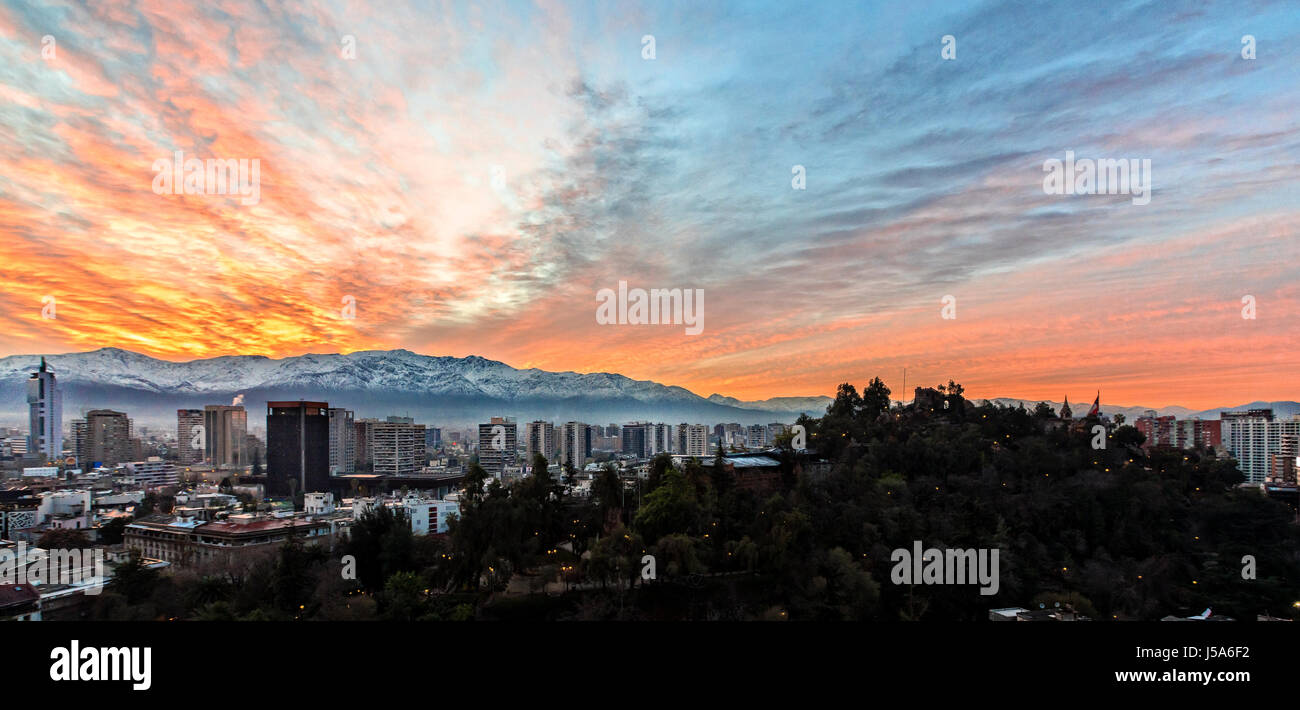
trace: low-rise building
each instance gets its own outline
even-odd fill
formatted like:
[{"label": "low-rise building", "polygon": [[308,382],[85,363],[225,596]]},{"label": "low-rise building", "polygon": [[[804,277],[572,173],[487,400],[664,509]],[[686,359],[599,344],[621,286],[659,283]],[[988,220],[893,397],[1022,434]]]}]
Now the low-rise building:
[{"label": "low-rise building", "polygon": [[220,521],[207,522],[193,518],[167,515],[147,516],[126,526],[124,537],[125,546],[143,556],[164,561],[180,567],[191,567],[207,563],[232,561],[247,553],[282,543],[292,536],[309,543],[325,542],[331,536],[331,527],[328,522],[306,517],[288,516],[261,516],[250,514],[239,514]]},{"label": "low-rise building", "polygon": [[40,602],[40,595],[35,586],[30,584],[0,584],[0,622],[7,621],[41,621]]},{"label": "low-rise building", "polygon": [[130,462],[125,465],[129,474],[133,479],[135,484],[144,489],[148,489],[178,485],[180,481],[179,473],[174,464],[157,457],[150,457],[144,461]]},{"label": "low-rise building", "polygon": [[418,535],[435,534],[445,534],[448,530],[448,523],[451,517],[459,515],[460,507],[458,501],[408,496],[403,497],[385,498],[358,498],[353,501],[353,520],[358,520],[364,515],[374,510],[377,505],[383,505],[393,510],[405,512],[409,520],[413,533]]}]

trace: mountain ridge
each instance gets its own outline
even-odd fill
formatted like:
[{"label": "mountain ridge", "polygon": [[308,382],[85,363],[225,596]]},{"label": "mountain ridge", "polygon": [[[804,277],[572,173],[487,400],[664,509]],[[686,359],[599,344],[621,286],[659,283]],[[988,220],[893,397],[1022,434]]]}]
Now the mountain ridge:
[{"label": "mountain ridge", "polygon": [[[679,386],[629,378],[617,373],[552,372],[535,368],[520,369],[476,355],[461,357],[420,355],[404,349],[323,354],[313,353],[276,359],[260,355],[230,355],[179,362],[163,360],[120,348],[104,348],[80,353],[17,355],[0,358],[0,381],[19,384],[0,391],[0,412],[23,412],[21,384],[44,356],[65,390],[65,416],[75,416],[77,407],[132,408],[153,419],[175,418],[165,409],[216,403],[243,393],[250,407],[260,399],[322,399],[357,410],[358,416],[382,416],[404,408],[427,417],[446,416],[457,422],[482,421],[485,414],[574,419],[593,415],[625,420],[658,417],[670,422],[679,417],[704,416],[758,423],[794,420],[802,410],[745,407],[711,401]],[[808,412],[820,415],[824,404]]]},{"label": "mountain ridge", "polygon": [[[643,420],[708,422],[733,421],[749,424],[793,421],[802,413],[820,417],[834,398],[823,395],[745,400],[716,393],[703,397],[681,387],[605,372],[585,373],[518,368],[477,355],[463,357],[422,355],[406,349],[307,354],[275,358],[259,355],[227,355],[184,361],[164,360],[120,348],[107,347],[85,352],[0,357],[0,414],[21,415],[26,409],[22,384],[44,356],[65,390],[65,419],[78,416],[78,407],[120,408],[143,420],[174,421],[175,409],[225,402],[243,393],[248,404],[277,399],[322,399],[356,411],[358,417],[414,412],[432,423],[472,423],[496,415],[515,415],[520,422],[535,418],[598,422]],[[1178,406],[1156,407],[1102,405],[1103,414],[1123,413],[1130,422],[1149,409],[1183,418],[1218,419],[1219,412],[1270,406],[1281,419],[1300,413],[1300,402],[1256,402],[1197,411]],[[1008,397],[971,398],[973,402],[990,401],[1012,407],[1021,402],[1031,409],[1039,400]],[[1091,405],[1081,401],[1071,405],[1080,414]],[[1061,403],[1042,399],[1056,411]]]}]

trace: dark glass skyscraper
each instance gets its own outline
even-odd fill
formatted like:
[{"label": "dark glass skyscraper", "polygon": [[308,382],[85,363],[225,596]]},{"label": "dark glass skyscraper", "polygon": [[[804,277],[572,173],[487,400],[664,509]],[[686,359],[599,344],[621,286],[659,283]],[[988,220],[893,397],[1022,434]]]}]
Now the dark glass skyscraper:
[{"label": "dark glass skyscraper", "polygon": [[637,422],[627,424],[622,427],[622,453],[634,456],[639,459],[647,457],[650,424]]},{"label": "dark glass skyscraper", "polygon": [[288,496],[304,492],[323,492],[329,490],[330,476],[329,423],[329,405],[324,402],[291,401],[267,402],[267,495]]}]

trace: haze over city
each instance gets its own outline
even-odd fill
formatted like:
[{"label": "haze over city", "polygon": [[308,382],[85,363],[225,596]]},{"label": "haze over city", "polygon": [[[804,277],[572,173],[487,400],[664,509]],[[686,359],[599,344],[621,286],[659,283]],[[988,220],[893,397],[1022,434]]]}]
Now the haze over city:
[{"label": "haze over city", "polygon": [[[959,380],[971,396],[1090,400],[1098,388],[1111,403],[1202,408],[1300,397],[1296,378],[1300,269],[1296,264],[1300,92],[1294,83],[1300,18],[1287,4],[1187,12],[1141,2],[1092,7],[1006,3],[754,4],[742,10],[682,4],[633,9],[596,3],[507,3],[495,8],[449,7],[444,14],[364,3],[190,6],[156,2],[33,6],[5,0],[0,18],[0,355],[85,351],[109,345],[175,361],[235,354],[290,355],[401,348],[432,355],[481,355],[519,368],[610,373],[747,399],[833,394],[837,383],[881,376],[893,387]],[[1139,206],[1126,195],[1045,195],[1043,163],[1071,152],[1091,158],[1150,158],[1151,202]],[[624,281],[641,288],[703,289],[705,327],[598,325],[596,293]],[[182,157],[259,160],[261,184],[255,205],[231,196],[156,194],[154,164]],[[1242,34],[1256,38],[1259,60],[1242,59]],[[956,36],[956,62],[939,59],[945,35]],[[942,298],[952,295],[956,318],[941,318]],[[46,57],[41,38],[54,32],[58,49]],[[1256,303],[1256,318],[1242,318],[1244,296]],[[805,190],[791,184],[796,165],[806,172]],[[57,304],[57,318],[42,317],[47,296]],[[351,296],[356,318],[339,316]]]}]

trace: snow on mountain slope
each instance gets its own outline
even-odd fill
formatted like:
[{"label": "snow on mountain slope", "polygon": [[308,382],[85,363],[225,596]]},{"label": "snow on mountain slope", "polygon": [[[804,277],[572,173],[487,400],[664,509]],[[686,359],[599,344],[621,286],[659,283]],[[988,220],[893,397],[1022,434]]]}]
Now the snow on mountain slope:
[{"label": "snow on mountain slope", "polygon": [[[172,394],[226,393],[252,389],[316,388],[322,391],[405,392],[446,396],[489,397],[503,400],[589,398],[690,403],[705,401],[687,390],[608,373],[549,372],[537,369],[518,370],[500,362],[474,356],[463,358],[423,356],[406,350],[364,351],[347,354],[312,354],[276,359],[259,356],[228,356],[184,362],[170,362],[115,348],[106,348],[89,352],[46,356],[47,361],[64,384],[90,384]],[[24,379],[39,363],[40,355],[0,357],[0,380]]]}]

